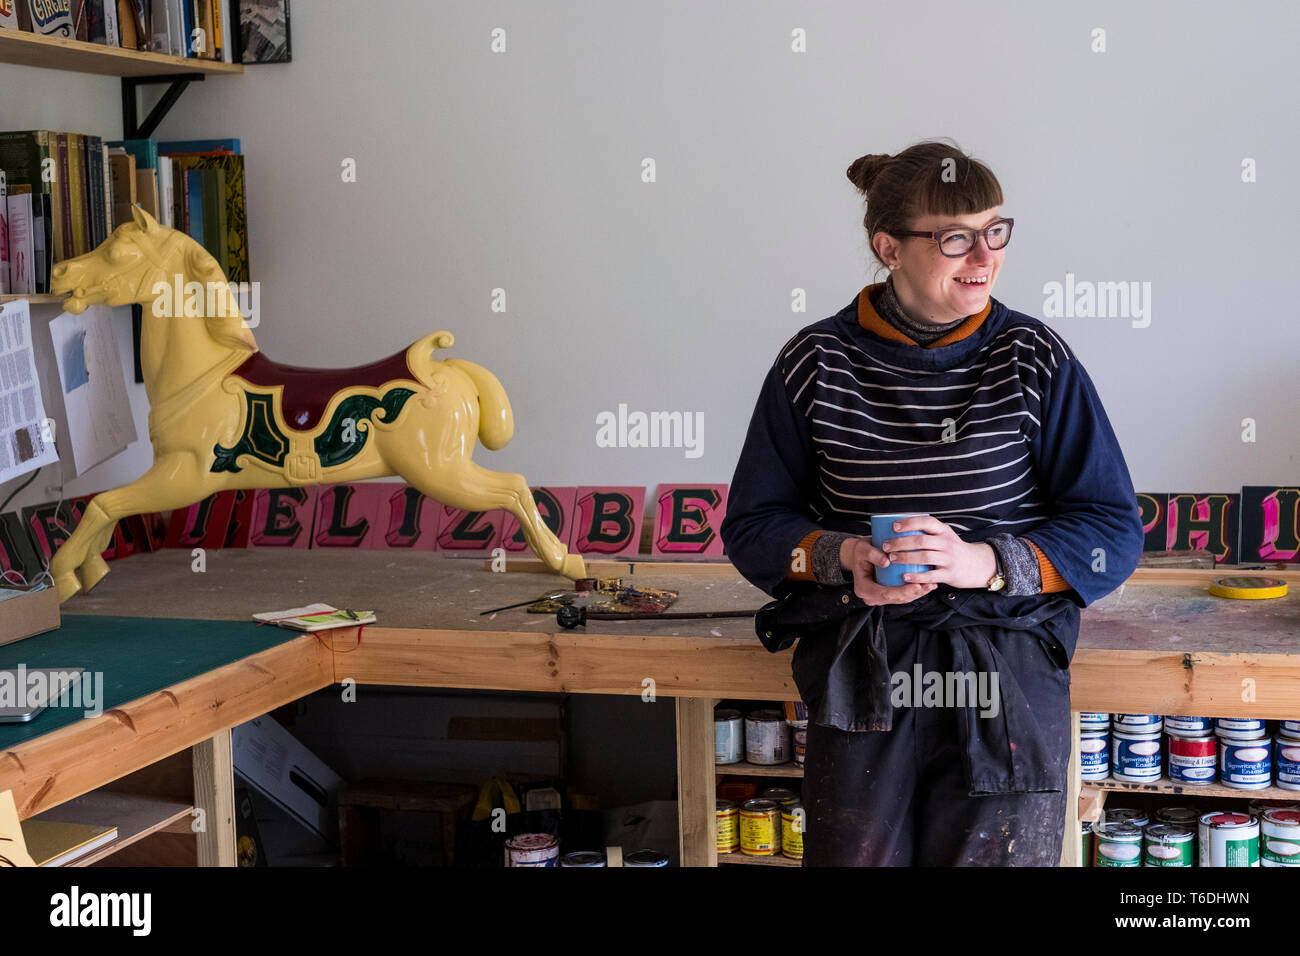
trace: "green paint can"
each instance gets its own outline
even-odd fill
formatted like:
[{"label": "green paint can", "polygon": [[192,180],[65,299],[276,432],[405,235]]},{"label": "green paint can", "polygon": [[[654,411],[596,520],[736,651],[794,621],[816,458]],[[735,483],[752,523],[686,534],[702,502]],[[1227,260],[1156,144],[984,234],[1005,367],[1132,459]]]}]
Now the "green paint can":
[{"label": "green paint can", "polygon": [[1143,867],[1193,867],[1195,863],[1195,832],[1191,827],[1177,824],[1157,823],[1149,826],[1145,829],[1145,837],[1143,859]]}]

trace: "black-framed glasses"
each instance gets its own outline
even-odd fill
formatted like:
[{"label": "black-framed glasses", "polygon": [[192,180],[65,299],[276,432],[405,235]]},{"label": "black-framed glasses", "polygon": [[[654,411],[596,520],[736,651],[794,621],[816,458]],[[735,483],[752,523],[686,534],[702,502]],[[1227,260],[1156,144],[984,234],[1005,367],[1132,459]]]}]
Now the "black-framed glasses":
[{"label": "black-framed glasses", "polygon": [[940,252],[945,256],[954,258],[964,256],[973,248],[977,236],[983,235],[989,250],[997,250],[1003,248],[1009,243],[1014,222],[1013,218],[1002,218],[979,230],[967,228],[950,228],[938,231],[882,230],[893,236],[927,238],[937,242]]}]

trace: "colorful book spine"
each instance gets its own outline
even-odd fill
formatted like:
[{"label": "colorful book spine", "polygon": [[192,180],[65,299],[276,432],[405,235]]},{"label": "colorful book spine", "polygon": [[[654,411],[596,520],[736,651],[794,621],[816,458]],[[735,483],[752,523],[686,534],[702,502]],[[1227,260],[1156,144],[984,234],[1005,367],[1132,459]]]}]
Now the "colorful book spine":
[{"label": "colorful book spine", "polygon": [[89,237],[86,228],[87,202],[87,192],[85,186],[85,159],[83,138],[79,133],[66,133],[69,170],[70,209],[72,236],[71,256],[80,256],[89,251],[88,244]]},{"label": "colorful book spine", "polygon": [[72,225],[69,162],[69,147],[67,134],[60,133],[56,135],[57,149],[57,164],[56,175],[59,201],[60,205],[58,220],[55,225],[55,236],[56,242],[54,249],[56,262],[73,257],[73,230]]}]

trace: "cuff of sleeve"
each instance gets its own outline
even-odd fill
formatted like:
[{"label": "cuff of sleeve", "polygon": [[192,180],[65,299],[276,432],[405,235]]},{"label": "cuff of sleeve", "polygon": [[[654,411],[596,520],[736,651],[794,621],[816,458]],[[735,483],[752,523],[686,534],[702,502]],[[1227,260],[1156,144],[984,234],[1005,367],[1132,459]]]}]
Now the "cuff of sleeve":
[{"label": "cuff of sleeve", "polygon": [[1011,596],[1018,596],[1036,594],[1040,592],[1041,580],[1038,563],[1035,553],[1027,541],[1007,533],[999,533],[988,538],[987,542],[996,552],[1000,560],[1005,581],[1005,586],[999,593]]},{"label": "cuff of sleeve", "polygon": [[788,576],[789,580],[812,582],[829,585],[837,585],[845,583],[849,580],[843,571],[839,556],[842,542],[854,535],[838,532],[830,532],[818,529],[807,534],[798,544],[792,553],[791,570]]},{"label": "cuff of sleeve", "polygon": [[812,560],[812,552],[816,542],[825,532],[821,528],[808,533],[796,546],[792,553],[790,569],[788,580],[815,582]]},{"label": "cuff of sleeve", "polygon": [[1026,538],[1025,539],[1033,549],[1038,562],[1042,581],[1041,591],[1046,592],[1058,592],[1071,590],[1072,586],[1061,576],[1059,572],[1036,544]]}]

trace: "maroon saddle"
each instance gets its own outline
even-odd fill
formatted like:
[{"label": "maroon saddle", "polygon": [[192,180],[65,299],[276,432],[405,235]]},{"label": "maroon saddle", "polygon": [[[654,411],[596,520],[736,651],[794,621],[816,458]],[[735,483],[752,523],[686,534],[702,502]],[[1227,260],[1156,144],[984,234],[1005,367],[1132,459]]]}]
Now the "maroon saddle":
[{"label": "maroon saddle", "polygon": [[386,358],[363,366],[335,368],[307,368],[278,363],[259,352],[253,353],[231,373],[244,379],[251,384],[266,387],[282,386],[281,411],[287,423],[295,429],[310,430],[318,424],[331,398],[344,388],[360,386],[377,387],[396,379],[419,380],[410,370],[404,349]]}]

